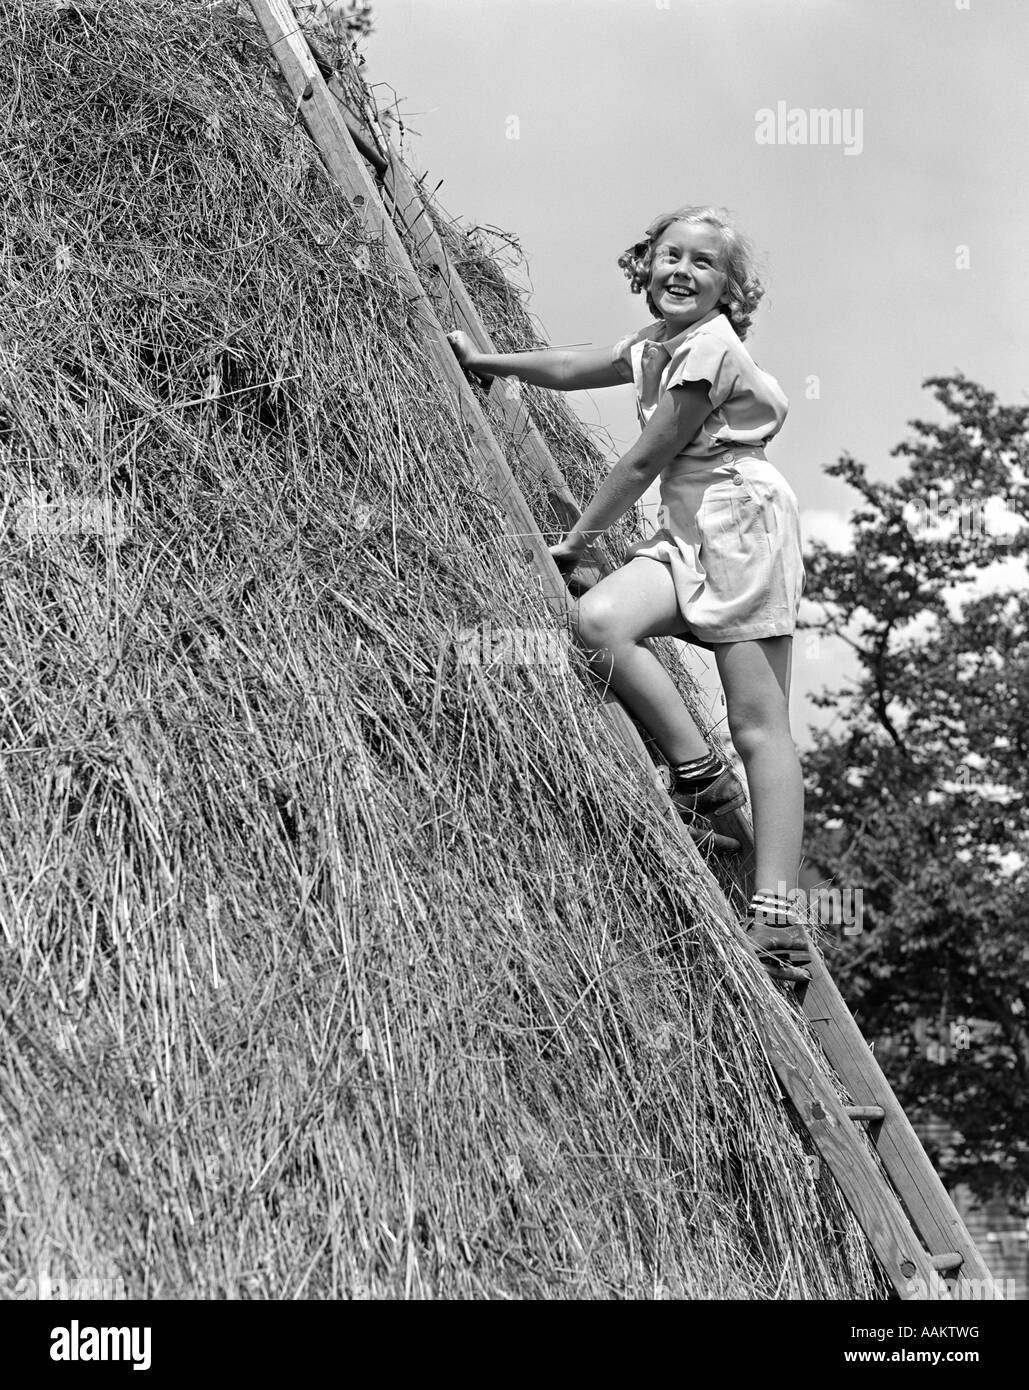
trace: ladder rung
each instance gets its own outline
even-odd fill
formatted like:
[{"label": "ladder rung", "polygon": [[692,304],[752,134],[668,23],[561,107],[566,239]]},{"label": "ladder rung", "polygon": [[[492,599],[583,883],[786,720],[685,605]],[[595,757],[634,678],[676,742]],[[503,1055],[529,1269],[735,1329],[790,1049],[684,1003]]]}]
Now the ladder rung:
[{"label": "ladder rung", "polygon": [[956,1269],[964,1262],[963,1256],[959,1253],[948,1253],[943,1255],[933,1256],[931,1261],[935,1270],[942,1273]]},{"label": "ladder rung", "polygon": [[885,1111],[881,1106],[847,1106],[846,1111],[849,1118],[855,1121],[880,1121],[884,1119]]}]

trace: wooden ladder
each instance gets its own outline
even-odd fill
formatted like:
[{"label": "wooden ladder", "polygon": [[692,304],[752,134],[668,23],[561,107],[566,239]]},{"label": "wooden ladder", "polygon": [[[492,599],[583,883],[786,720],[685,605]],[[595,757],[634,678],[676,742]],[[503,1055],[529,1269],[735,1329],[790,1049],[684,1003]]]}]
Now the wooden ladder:
[{"label": "wooden ladder", "polygon": [[[760,989],[754,998],[770,1063],[820,1156],[836,1180],[896,1293],[904,1299],[997,1298],[1001,1293],[818,953],[812,950],[811,984],[792,987],[795,1006],[802,1010],[853,1103],[843,1104],[829,1076],[817,1065],[801,1024]],[[532,562],[543,598],[560,621],[567,620],[574,604],[505,456],[454,353],[405,246],[406,237],[426,273],[443,278],[457,324],[486,352],[496,351],[468,293],[451,264],[422,201],[417,185],[369,111],[363,118],[345,107],[346,92],[332,79],[331,65],[316,56],[288,0],[249,0],[303,120],[327,168],[365,227],[381,239],[405,297],[418,312],[428,347],[453,400],[481,469],[481,479],[505,514],[511,543]],[[655,807],[681,833],[684,851],[708,870],[704,889],[712,905],[753,957],[753,950],[719,884],[672,807],[665,786],[632,719],[612,694],[600,710]],[[496,379],[489,394],[523,463],[544,483],[554,510],[567,529],[579,516],[578,504],[515,389],[503,379]],[[749,900],[754,838],[749,817],[741,811],[719,819],[718,829],[740,841],[743,853],[728,862],[729,893]]]}]

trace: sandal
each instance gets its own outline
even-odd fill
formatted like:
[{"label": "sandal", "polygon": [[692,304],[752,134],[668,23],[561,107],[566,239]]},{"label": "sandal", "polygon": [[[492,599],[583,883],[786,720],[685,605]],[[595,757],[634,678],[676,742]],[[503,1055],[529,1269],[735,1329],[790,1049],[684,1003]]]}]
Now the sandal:
[{"label": "sandal", "polygon": [[772,978],[780,980],[810,981],[811,975],[803,967],[811,962],[810,946],[801,924],[792,924],[782,927],[757,922],[752,915],[743,923],[743,930],[755,949],[758,959]]},{"label": "sandal", "polygon": [[731,768],[725,768],[712,784],[700,792],[692,793],[684,791],[671,793],[671,800],[691,837],[701,850],[713,849],[720,852],[740,852],[740,840],[721,833],[711,824],[711,820],[746,806],[746,792]]}]

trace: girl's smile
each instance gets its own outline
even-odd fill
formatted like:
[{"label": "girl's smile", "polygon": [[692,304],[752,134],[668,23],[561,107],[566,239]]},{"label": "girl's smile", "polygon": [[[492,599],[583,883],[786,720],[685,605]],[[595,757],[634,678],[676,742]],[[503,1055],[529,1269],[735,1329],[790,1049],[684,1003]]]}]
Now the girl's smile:
[{"label": "girl's smile", "polygon": [[727,276],[721,268],[724,255],[719,232],[708,224],[678,222],[668,226],[653,252],[649,293],[660,315],[675,333],[706,316],[726,298]]}]

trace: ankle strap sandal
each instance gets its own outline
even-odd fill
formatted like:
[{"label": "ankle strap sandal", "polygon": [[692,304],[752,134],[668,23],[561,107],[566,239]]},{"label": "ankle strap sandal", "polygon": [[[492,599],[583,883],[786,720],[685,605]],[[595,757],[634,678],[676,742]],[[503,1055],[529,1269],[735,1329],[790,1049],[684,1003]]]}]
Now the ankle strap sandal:
[{"label": "ankle strap sandal", "polygon": [[758,922],[752,915],[743,922],[743,930],[755,948],[759,960],[772,978],[780,980],[809,981],[812,977],[803,967],[811,963],[810,945],[802,927],[798,924],[778,926]]},{"label": "ankle strap sandal", "polygon": [[704,851],[712,850],[730,853],[740,851],[741,845],[737,838],[726,835],[716,828],[717,818],[746,806],[746,792],[733,771],[726,767],[711,785],[699,792],[691,793],[686,791],[672,792],[671,800],[694,842]]}]

